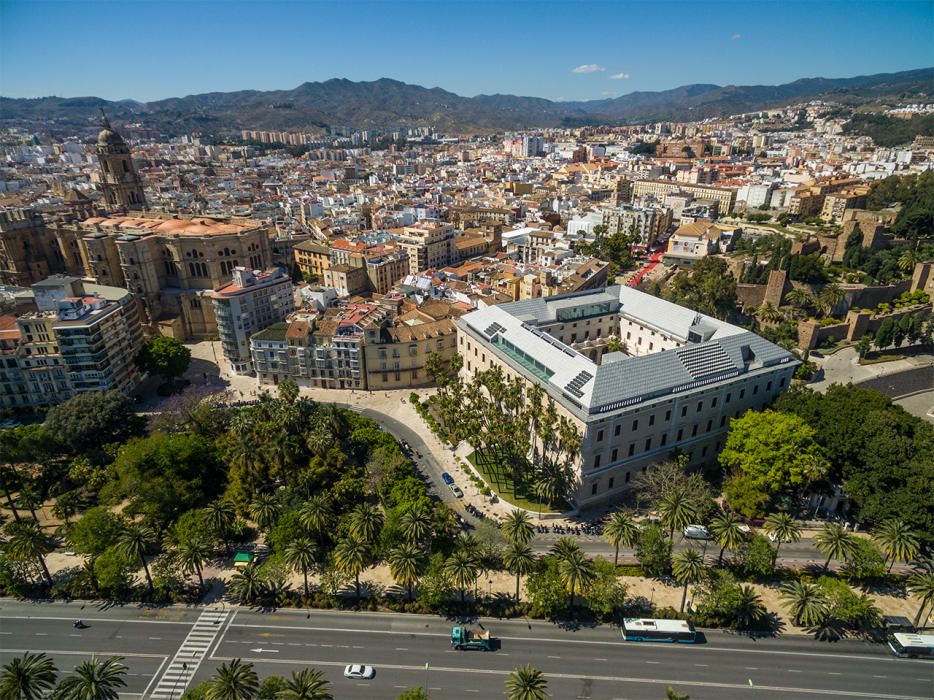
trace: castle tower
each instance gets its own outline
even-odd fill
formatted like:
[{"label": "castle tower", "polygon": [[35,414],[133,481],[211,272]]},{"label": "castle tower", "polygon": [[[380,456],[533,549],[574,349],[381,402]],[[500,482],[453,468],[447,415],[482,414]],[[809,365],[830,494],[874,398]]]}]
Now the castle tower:
[{"label": "castle tower", "polygon": [[135,170],[130,149],[120,135],[113,130],[106,116],[102,113],[102,121],[103,129],[99,132],[96,150],[101,170],[100,186],[104,194],[105,206],[110,211],[142,210],[147,207],[142,184]]}]

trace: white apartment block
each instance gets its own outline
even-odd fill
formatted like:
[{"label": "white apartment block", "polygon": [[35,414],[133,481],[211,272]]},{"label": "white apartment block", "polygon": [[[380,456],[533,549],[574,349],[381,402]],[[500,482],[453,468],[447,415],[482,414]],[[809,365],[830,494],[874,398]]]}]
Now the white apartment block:
[{"label": "white apartment block", "polygon": [[[490,306],[457,319],[457,350],[463,359],[466,376],[498,365],[508,378],[518,377],[541,386],[560,413],[575,422],[583,437],[574,497],[578,506],[587,507],[615,499],[628,489],[635,476],[680,449],[695,467],[714,462],[724,443],[729,422],[747,410],[764,408],[790,384],[797,361],[789,352],[743,329],[621,285],[603,289]],[[625,352],[605,353],[606,340],[615,335],[626,343]]]},{"label": "white apartment block", "polygon": [[243,267],[235,267],[231,283],[211,292],[211,300],[214,306],[222,352],[230,363],[233,373],[241,375],[253,373],[249,339],[251,335],[285,319],[294,309],[293,292],[290,278],[282,268],[275,268],[262,272],[249,270]]}]

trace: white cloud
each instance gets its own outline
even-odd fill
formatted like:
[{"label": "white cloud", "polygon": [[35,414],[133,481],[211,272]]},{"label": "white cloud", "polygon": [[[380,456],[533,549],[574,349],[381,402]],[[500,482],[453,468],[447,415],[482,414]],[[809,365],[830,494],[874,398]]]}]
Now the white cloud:
[{"label": "white cloud", "polygon": [[616,73],[608,77],[612,80],[627,80],[631,77],[628,73],[620,72],[622,73]]},{"label": "white cloud", "polygon": [[581,74],[588,73],[604,72],[606,68],[597,64],[583,64],[573,69],[572,72]]},{"label": "white cloud", "polygon": [[738,40],[742,38],[742,35],[739,33],[733,33],[731,37],[732,40]]}]

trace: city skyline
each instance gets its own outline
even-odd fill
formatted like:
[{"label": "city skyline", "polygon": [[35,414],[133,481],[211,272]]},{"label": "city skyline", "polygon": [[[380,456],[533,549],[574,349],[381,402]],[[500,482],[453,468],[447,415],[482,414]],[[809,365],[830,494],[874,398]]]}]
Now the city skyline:
[{"label": "city skyline", "polygon": [[[221,14],[218,3],[3,3],[0,13],[0,94],[10,97],[82,96],[149,101],[215,91],[291,89],[302,83],[342,78],[360,82],[386,77],[427,87],[439,87],[464,96],[501,93],[561,100],[596,100],[696,83],[767,85],[814,77],[838,78],[934,66],[931,37],[934,26],[930,2],[889,2],[882,14],[877,3],[785,3],[781,14],[776,4],[711,3],[701,13],[688,4],[529,2],[495,5],[488,3],[284,3],[225,3]],[[132,60],[117,60],[121,42],[89,41],[91,36],[125,38]],[[278,25],[310,28],[286,41],[277,36]],[[595,32],[618,25],[621,34]],[[698,51],[702,61],[685,58]],[[22,30],[41,25],[42,32]]]}]

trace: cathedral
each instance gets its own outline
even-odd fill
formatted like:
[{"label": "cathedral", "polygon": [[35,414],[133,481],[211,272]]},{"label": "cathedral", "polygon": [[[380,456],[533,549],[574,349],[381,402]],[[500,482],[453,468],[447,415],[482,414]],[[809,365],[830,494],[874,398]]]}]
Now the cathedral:
[{"label": "cathedral", "polygon": [[112,127],[106,115],[102,113],[102,122],[103,128],[98,135],[96,151],[100,166],[100,186],[104,196],[105,207],[111,212],[138,211],[147,209],[146,201],[142,184],[134,166],[130,149],[124,140]]}]

